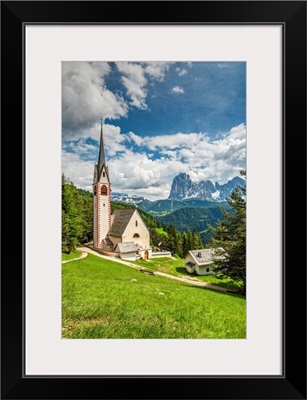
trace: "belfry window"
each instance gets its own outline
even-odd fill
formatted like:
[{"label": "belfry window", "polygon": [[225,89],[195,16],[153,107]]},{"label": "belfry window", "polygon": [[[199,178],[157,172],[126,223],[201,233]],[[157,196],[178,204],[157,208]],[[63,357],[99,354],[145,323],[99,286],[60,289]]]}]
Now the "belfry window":
[{"label": "belfry window", "polygon": [[102,187],[101,185],[101,195],[107,195],[107,188],[104,184]]},{"label": "belfry window", "polygon": [[133,238],[138,238],[141,236],[137,233],[136,232],[133,236]]},{"label": "belfry window", "polygon": [[105,171],[103,171],[103,177],[105,177]]}]

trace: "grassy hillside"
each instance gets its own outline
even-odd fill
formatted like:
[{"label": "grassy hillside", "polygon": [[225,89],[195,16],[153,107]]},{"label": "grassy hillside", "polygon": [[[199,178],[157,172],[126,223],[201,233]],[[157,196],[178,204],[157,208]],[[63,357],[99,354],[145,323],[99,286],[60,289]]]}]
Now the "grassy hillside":
[{"label": "grassy hillside", "polygon": [[153,258],[149,260],[141,260],[133,261],[131,262],[140,268],[144,267],[149,270],[162,272],[176,276],[182,276],[190,278],[197,279],[198,281],[207,282],[213,285],[235,290],[240,289],[240,282],[233,280],[229,278],[218,278],[214,275],[205,275],[201,276],[191,275],[184,267],[184,259],[177,257],[164,257],[160,258]]},{"label": "grassy hillside", "polygon": [[73,252],[73,251],[68,254],[64,253],[62,253],[62,261],[65,261],[80,257],[82,252],[78,251]]},{"label": "grassy hillside", "polygon": [[238,295],[217,292],[196,287],[166,278],[155,276],[149,276],[129,267],[91,255],[83,259],[62,265],[62,321],[63,325],[62,336],[66,338],[180,338],[246,338],[246,302],[244,298]]}]

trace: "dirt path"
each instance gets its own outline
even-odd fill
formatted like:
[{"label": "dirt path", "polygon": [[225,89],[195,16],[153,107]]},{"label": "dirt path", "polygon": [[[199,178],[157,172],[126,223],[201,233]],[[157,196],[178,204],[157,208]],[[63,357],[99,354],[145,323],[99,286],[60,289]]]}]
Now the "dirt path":
[{"label": "dirt path", "polygon": [[83,252],[82,250],[82,253],[80,257],[75,258],[68,260],[62,261],[62,264],[77,260],[83,259],[83,258],[87,257],[88,253],[87,252]]},{"label": "dirt path", "polygon": [[[154,274],[160,276],[176,280],[187,283],[191,285],[193,285],[210,289],[219,291],[224,292],[230,291],[231,290],[225,288],[209,284],[209,283],[204,282],[196,280],[195,279],[197,278],[193,278],[177,276],[172,275],[157,271],[154,271]],[[140,270],[140,268],[134,264],[127,261],[125,261],[116,257],[105,256],[89,248],[85,247],[81,247],[81,248],[76,249],[84,254],[85,253],[90,253],[94,255],[105,259],[114,261],[124,265],[126,265],[137,270]],[[70,260],[68,261],[72,261],[74,260]],[[82,257],[78,258],[79,259]]]}]

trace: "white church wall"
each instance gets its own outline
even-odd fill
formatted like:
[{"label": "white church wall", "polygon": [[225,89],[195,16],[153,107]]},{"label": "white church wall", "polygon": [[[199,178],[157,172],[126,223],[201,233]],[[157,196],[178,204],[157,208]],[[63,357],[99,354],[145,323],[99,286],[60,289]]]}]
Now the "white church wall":
[{"label": "white church wall", "polygon": [[172,255],[172,253],[167,251],[163,252],[152,252],[151,257],[152,258],[158,258],[171,257]]},{"label": "white church wall", "polygon": [[93,237],[94,241],[94,246],[98,248],[102,248],[102,241],[106,236],[109,230],[111,223],[111,215],[110,192],[110,186],[105,168],[103,168],[100,180],[94,187],[94,233]]},{"label": "white church wall", "polygon": [[100,203],[100,238],[101,240],[105,238],[109,230],[109,213],[108,200],[108,196],[100,195],[99,199]]},{"label": "white church wall", "polygon": [[97,231],[97,196],[94,196],[94,200],[93,204],[94,210],[94,214],[93,218],[94,218],[93,237],[93,243],[95,247],[99,247],[98,243],[97,242],[98,238]]},{"label": "white church wall", "polygon": [[120,253],[120,255],[121,259],[126,260],[130,260],[135,261],[137,258],[135,250],[134,252],[124,253]]},{"label": "white church wall", "polygon": [[144,248],[150,248],[150,237],[149,232],[141,217],[137,211],[135,211],[135,212],[132,216],[130,221],[125,230],[122,237],[122,241],[125,242],[133,241],[137,244]]}]

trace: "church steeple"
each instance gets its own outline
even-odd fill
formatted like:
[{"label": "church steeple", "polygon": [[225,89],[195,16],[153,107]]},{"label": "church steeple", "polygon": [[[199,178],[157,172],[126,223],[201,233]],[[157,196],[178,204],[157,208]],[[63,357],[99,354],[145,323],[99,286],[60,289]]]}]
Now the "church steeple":
[{"label": "church steeple", "polygon": [[103,116],[100,120],[101,125],[100,140],[100,145],[98,159],[98,163],[95,163],[93,185],[94,208],[93,225],[93,239],[94,247],[101,248],[111,226],[111,184],[109,178],[108,168],[106,164],[104,149],[103,134]]},{"label": "church steeple", "polygon": [[100,176],[103,166],[105,166],[106,167],[104,150],[103,133],[103,119],[102,115],[100,121],[101,125],[100,142],[99,156],[98,161],[98,180]]}]

